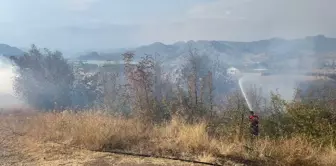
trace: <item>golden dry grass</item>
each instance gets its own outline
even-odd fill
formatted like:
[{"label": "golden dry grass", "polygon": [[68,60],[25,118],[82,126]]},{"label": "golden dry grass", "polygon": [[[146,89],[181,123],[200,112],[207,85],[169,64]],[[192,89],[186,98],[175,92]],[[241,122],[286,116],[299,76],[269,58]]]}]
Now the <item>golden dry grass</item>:
[{"label": "golden dry grass", "polygon": [[78,147],[89,150],[120,150],[164,156],[178,157],[197,160],[205,162],[211,162],[224,163],[230,160],[239,163],[246,163],[252,165],[335,165],[336,161],[336,151],[334,146],[324,148],[315,146],[306,139],[300,136],[289,139],[274,140],[263,138],[255,141],[255,143],[251,143],[247,140],[232,139],[224,133],[219,137],[214,137],[208,134],[206,121],[195,124],[189,124],[175,116],[172,121],[159,125],[151,124],[145,124],[139,120],[112,116],[102,113],[93,112],[78,113],[64,112],[62,113],[36,113],[27,115],[2,115],[1,120],[1,126],[17,134],[36,142],[43,144],[52,142],[61,144],[70,147]]}]

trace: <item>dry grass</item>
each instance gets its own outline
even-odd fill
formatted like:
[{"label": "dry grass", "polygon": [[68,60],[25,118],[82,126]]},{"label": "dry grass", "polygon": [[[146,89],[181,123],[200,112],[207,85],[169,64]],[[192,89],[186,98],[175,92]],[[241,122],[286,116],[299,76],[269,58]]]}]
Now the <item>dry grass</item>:
[{"label": "dry grass", "polygon": [[236,162],[252,164],[273,165],[335,165],[336,161],[336,151],[334,146],[324,148],[315,146],[302,137],[297,137],[289,139],[273,140],[264,138],[258,140],[254,143],[250,143],[246,140],[239,141],[236,139],[231,139],[224,134],[220,137],[214,137],[208,134],[206,122],[195,124],[188,124],[182,120],[176,117],[168,123],[159,125],[145,124],[136,119],[128,119],[107,115],[103,113],[92,113],[88,112],[75,114],[70,112],[65,112],[61,113],[40,113],[25,115],[2,115],[1,120],[3,128],[7,128],[11,131],[40,143],[53,142],[60,143],[69,146],[75,146],[90,150],[119,150],[130,151],[138,153],[147,153],[165,156],[181,157],[191,159],[207,162],[216,162],[223,163],[228,159]]}]

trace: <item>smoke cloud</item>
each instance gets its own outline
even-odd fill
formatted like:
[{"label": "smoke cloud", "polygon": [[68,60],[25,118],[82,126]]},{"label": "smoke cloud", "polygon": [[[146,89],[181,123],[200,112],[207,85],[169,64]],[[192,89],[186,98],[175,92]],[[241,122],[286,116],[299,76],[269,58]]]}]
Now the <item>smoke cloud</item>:
[{"label": "smoke cloud", "polygon": [[23,104],[19,99],[15,97],[15,94],[13,88],[13,81],[15,77],[14,67],[11,63],[9,59],[0,56],[0,77],[1,81],[0,92],[0,108],[13,108]]}]

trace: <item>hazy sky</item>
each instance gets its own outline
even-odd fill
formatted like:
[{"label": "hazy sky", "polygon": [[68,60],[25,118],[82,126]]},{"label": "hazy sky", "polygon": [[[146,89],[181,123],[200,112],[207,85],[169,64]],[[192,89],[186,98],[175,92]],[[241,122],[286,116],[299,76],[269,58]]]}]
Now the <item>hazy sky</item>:
[{"label": "hazy sky", "polygon": [[142,45],[157,41],[170,43],[181,40],[234,40],[238,41],[255,40],[274,37],[294,38],[319,34],[336,37],[336,0],[0,0],[0,42],[20,47],[29,47],[33,42],[39,46],[66,51],[72,50],[73,52],[94,49],[109,49]]}]

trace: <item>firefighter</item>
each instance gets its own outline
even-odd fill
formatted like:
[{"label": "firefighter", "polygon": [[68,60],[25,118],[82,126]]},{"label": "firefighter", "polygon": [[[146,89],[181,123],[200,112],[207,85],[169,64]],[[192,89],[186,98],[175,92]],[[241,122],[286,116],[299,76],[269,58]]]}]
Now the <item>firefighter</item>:
[{"label": "firefighter", "polygon": [[253,111],[250,111],[250,115],[249,117],[250,123],[250,127],[252,136],[258,136],[259,134],[259,117],[256,115],[255,114]]}]

